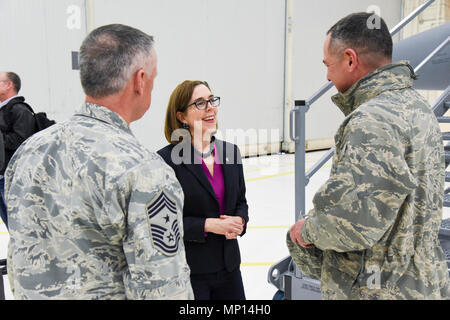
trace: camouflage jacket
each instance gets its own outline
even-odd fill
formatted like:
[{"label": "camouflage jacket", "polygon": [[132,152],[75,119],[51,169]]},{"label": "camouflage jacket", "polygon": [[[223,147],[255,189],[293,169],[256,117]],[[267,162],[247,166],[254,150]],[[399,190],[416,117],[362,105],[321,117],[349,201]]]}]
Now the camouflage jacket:
[{"label": "camouflage jacket", "polygon": [[189,276],[190,271],[186,261],[183,241],[182,210],[184,196],[173,171],[156,153],[149,152],[136,140],[127,124],[119,115],[104,107],[88,103],[68,121],[53,126],[34,135],[21,146],[13,157],[6,171],[6,195],[8,207],[10,240],[8,248],[8,274],[14,297],[20,299],[193,299]]},{"label": "camouflage jacket", "polygon": [[291,255],[299,268],[308,276],[321,280],[323,299],[448,299],[449,290],[447,265],[438,239],[438,232],[442,216],[445,168],[443,146],[439,125],[428,103],[411,87],[414,73],[406,61],[381,67],[362,78],[343,94],[339,93],[331,98],[346,116],[335,137],[336,150],[334,155],[330,177],[314,196],[313,201],[314,208],[310,211],[302,230],[303,241],[316,245],[314,249],[305,249],[287,239]]}]

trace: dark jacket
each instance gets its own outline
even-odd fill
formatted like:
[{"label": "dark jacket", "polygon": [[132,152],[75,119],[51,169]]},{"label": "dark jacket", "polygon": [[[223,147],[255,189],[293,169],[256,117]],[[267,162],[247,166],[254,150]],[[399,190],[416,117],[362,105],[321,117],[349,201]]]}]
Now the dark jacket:
[{"label": "dark jacket", "polygon": [[23,102],[25,101],[24,97],[16,97],[8,102],[7,104],[0,109],[0,130],[2,134],[4,142],[4,155],[5,159],[4,164],[1,168],[0,173],[3,175],[9,161],[14,153],[21,144],[36,131],[34,114],[29,109]]},{"label": "dark jacket", "polygon": [[3,135],[0,135],[0,169],[1,167],[2,169],[5,164],[5,151],[4,144]]},{"label": "dark jacket", "polygon": [[[232,271],[239,267],[241,261],[238,240],[228,240],[222,235],[210,233],[205,237],[204,226],[206,218],[220,218],[219,205],[212,187],[199,163],[194,163],[194,154],[192,145],[189,143],[185,150],[189,150],[188,154],[181,150],[180,154],[183,158],[180,164],[176,164],[172,161],[171,154],[176,145],[169,145],[158,151],[161,157],[173,168],[185,194],[183,211],[184,239],[187,260],[191,270],[191,274],[201,274],[217,272],[224,269]],[[248,208],[245,195],[246,191],[240,153],[237,146],[220,140],[215,140],[217,151],[221,160],[225,184],[225,215],[240,216],[248,223]],[[246,232],[245,227],[241,236]]]}]

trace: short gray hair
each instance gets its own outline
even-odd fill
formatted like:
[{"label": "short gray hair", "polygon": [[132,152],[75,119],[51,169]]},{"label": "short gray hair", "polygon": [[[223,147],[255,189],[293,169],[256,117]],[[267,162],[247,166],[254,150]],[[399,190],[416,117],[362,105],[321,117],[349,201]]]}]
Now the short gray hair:
[{"label": "short gray hair", "polygon": [[153,37],[139,30],[126,25],[116,24],[111,24],[100,27],[92,31],[83,42],[80,49],[80,77],[82,86],[86,95],[98,98],[104,97],[121,91],[133,74],[138,68],[145,67],[147,72],[151,68],[145,64],[150,55],[153,47]]}]

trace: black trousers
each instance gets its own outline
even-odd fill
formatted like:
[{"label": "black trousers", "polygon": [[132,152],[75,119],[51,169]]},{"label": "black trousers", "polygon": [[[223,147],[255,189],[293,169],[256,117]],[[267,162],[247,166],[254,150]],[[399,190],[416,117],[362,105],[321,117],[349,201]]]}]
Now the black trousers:
[{"label": "black trousers", "polygon": [[210,274],[205,274],[191,275],[191,284],[193,289],[195,300],[246,300],[245,296],[243,284],[240,270],[238,267],[235,271],[229,272],[225,270]]}]

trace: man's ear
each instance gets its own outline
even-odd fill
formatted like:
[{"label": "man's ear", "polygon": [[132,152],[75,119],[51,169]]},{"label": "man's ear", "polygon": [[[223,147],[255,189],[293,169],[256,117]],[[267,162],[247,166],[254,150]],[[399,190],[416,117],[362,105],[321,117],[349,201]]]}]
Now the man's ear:
[{"label": "man's ear", "polygon": [[[12,88],[13,88],[13,91],[15,91],[13,87],[13,85],[12,81],[7,81],[6,84],[6,86],[8,90]],[[17,92],[16,93],[17,95]]]},{"label": "man's ear", "polygon": [[348,71],[352,72],[353,71],[358,67],[359,63],[358,55],[357,54],[355,50],[348,48],[344,50],[344,59],[346,60],[347,64]]},{"label": "man's ear", "polygon": [[145,73],[143,69],[139,69],[139,70],[135,72],[133,79],[134,79],[134,88],[135,92],[139,95],[143,95],[144,94],[145,78]]}]

